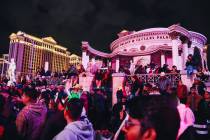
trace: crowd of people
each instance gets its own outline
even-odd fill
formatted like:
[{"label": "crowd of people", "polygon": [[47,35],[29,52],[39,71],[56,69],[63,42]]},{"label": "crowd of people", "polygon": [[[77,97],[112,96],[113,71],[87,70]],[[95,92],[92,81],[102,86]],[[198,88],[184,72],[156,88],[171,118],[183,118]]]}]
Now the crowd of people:
[{"label": "crowd of people", "polygon": [[[79,75],[85,77],[87,73],[81,65],[77,67],[71,66],[69,70],[56,73],[46,72],[42,69],[33,77],[27,76],[19,77],[15,84],[7,86],[8,79],[5,77],[1,79],[0,84],[0,139],[10,140],[14,139],[21,140],[79,140],[87,139],[89,140],[96,139],[124,139],[133,140],[137,139],[142,140],[148,139],[155,140],[209,140],[210,108],[210,94],[198,72],[189,93],[186,84],[185,86],[180,78],[175,87],[170,80],[166,77],[166,73],[179,74],[179,70],[174,65],[170,70],[166,64],[162,67],[157,67],[153,62],[145,67],[137,65],[132,76],[129,68],[120,68],[120,72],[124,72],[127,75],[124,79],[123,86],[118,88],[116,93],[117,103],[112,104],[112,75],[113,71],[109,68],[98,68],[90,73],[95,74],[91,86],[90,91],[83,91],[79,81]],[[157,82],[152,84],[139,79],[138,74],[144,74],[146,73],[154,73],[160,76]]]}]

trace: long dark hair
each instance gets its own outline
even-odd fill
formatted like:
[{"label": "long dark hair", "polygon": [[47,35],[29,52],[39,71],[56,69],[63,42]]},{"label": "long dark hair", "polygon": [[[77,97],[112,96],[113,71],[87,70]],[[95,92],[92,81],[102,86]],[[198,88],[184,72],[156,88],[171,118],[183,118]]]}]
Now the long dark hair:
[{"label": "long dark hair", "polygon": [[193,59],[194,66],[196,66],[196,68],[201,67],[202,69],[202,61],[200,51],[197,46],[196,48],[195,46],[194,50]]}]

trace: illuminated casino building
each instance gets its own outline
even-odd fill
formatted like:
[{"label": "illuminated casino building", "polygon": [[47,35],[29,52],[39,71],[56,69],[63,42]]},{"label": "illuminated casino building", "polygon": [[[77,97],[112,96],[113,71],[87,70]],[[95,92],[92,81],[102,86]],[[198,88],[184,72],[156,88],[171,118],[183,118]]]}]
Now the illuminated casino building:
[{"label": "illuminated casino building", "polygon": [[81,61],[81,57],[75,54],[71,54],[73,55],[70,55],[70,63],[68,64],[76,66],[82,63]]},{"label": "illuminated casino building", "polygon": [[23,74],[30,73],[34,73],[41,68],[42,68],[46,67],[46,63],[49,71],[50,70],[53,72],[59,72],[68,68],[70,59],[70,52],[68,52],[66,48],[57,44],[57,43],[52,37],[40,38],[27,34],[23,32],[20,31],[15,34],[16,33],[12,33],[10,36],[9,59],[13,58],[15,59],[16,67],[16,72],[19,73],[25,73]]},{"label": "illuminated casino building", "polygon": [[88,63],[95,62],[96,57],[100,60],[104,60],[108,61],[109,65],[118,73],[120,66],[130,66],[131,63],[135,65],[138,61],[143,65],[150,64],[148,63],[153,62],[161,66],[164,64],[168,64],[170,67],[174,65],[180,70],[184,70],[186,61],[188,55],[194,53],[194,49],[196,46],[199,50],[202,57],[202,61],[201,62],[203,67],[205,67],[207,62],[206,52],[204,47],[208,39],[203,35],[197,32],[191,31],[181,26],[176,24],[171,26],[167,28],[153,28],[137,31],[128,31],[124,30],[118,34],[118,39],[114,40],[110,45],[111,53],[107,53],[101,52],[92,48],[88,42],[82,41],[82,63],[85,69],[86,67],[87,69]]}]

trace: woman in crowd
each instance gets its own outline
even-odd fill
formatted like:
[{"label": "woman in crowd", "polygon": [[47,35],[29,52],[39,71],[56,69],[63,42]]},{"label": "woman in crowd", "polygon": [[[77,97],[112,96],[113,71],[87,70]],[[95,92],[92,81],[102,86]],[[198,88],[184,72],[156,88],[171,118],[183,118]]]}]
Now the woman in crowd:
[{"label": "woman in crowd", "polygon": [[193,57],[191,53],[190,55],[188,55],[186,63],[186,67],[187,73],[188,78],[190,78],[193,73],[194,67]]},{"label": "woman in crowd", "polygon": [[96,74],[95,72],[95,76],[96,88],[101,88],[101,85],[103,76],[100,69],[97,69]]}]

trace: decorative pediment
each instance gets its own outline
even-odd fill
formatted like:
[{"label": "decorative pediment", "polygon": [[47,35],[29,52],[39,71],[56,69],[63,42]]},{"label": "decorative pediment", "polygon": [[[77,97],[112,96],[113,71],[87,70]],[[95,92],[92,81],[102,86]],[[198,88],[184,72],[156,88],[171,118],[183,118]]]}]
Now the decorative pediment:
[{"label": "decorative pediment", "polygon": [[52,37],[46,37],[41,39],[43,39],[43,40],[54,44],[58,44],[57,43]]},{"label": "decorative pediment", "polygon": [[14,33],[13,33],[8,37],[11,39],[16,38],[18,36]]}]

